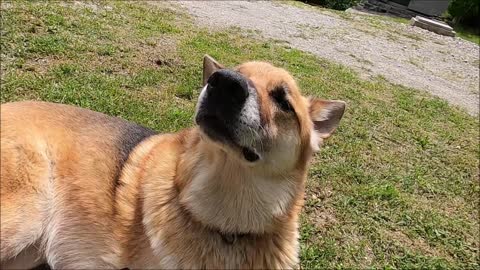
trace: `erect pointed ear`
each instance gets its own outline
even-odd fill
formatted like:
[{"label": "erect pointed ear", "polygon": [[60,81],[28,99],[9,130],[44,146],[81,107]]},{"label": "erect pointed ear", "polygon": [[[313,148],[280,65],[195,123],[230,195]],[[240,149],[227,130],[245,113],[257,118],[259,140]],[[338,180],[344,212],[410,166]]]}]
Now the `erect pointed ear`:
[{"label": "erect pointed ear", "polygon": [[205,86],[208,80],[208,79],[216,70],[225,68],[210,56],[209,55],[205,55],[203,61],[203,84],[201,85]]},{"label": "erect pointed ear", "polygon": [[311,118],[313,122],[314,134],[312,134],[312,146],[314,150],[318,150],[319,147],[323,140],[331,136],[337,127],[344,113],[347,104],[343,101],[337,100],[332,100],[310,99],[309,112]]}]

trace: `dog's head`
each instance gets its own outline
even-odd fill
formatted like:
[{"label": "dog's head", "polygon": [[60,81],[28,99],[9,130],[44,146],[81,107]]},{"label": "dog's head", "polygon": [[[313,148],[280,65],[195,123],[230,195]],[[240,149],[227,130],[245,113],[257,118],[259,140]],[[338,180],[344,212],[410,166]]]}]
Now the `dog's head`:
[{"label": "dog's head", "polygon": [[248,62],[240,65],[233,69],[227,69],[208,56],[204,57],[203,81],[204,86],[200,94],[197,107],[195,120],[204,136],[205,140],[238,158],[239,162],[253,167],[257,166],[272,172],[282,172],[305,164],[312,152],[317,151],[323,140],[331,135],[338,125],[345,109],[345,101],[330,101],[303,97],[300,92],[294,80],[288,72],[264,62]]}]

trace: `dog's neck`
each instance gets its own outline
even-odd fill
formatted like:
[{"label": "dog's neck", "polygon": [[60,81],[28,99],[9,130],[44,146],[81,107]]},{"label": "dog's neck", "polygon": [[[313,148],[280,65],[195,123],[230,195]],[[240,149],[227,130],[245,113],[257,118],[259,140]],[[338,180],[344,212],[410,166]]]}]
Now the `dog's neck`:
[{"label": "dog's neck", "polygon": [[279,221],[289,213],[303,188],[302,175],[292,173],[274,176],[260,175],[256,170],[243,165],[223,151],[216,149],[200,140],[196,146],[199,154],[191,157],[195,165],[191,173],[191,179],[186,183],[181,191],[180,198],[181,203],[192,215],[194,219],[225,234],[240,234],[251,233],[260,234],[272,232]]}]

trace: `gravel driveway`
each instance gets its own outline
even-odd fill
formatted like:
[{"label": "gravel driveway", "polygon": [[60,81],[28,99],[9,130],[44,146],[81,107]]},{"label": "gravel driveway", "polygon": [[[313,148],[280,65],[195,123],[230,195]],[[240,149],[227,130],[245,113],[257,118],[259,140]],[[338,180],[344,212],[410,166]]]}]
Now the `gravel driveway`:
[{"label": "gravel driveway", "polygon": [[215,29],[235,26],[251,30],[257,30],[264,37],[288,42],[291,46],[353,68],[363,77],[376,76],[381,75],[393,83],[424,90],[447,100],[452,104],[465,108],[470,114],[475,115],[479,113],[479,46],[463,39],[441,36],[419,28],[387,19],[383,17],[350,12],[337,12],[311,7],[298,7],[285,3],[262,1],[258,2],[236,1],[185,1],[179,3],[193,15],[198,23]]}]

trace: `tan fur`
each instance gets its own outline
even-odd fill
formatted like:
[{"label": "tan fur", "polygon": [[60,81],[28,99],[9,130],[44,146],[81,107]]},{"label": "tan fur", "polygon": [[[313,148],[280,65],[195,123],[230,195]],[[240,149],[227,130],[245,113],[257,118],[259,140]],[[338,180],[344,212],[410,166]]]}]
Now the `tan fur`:
[{"label": "tan fur", "polygon": [[[261,62],[249,62],[235,68],[253,82],[258,92],[262,120],[274,144],[258,164],[247,164],[237,151],[210,140],[196,127],[173,134],[164,134],[147,137],[134,148],[121,168],[117,150],[122,141],[125,124],[116,119],[87,110],[59,104],[32,102],[9,103],[1,105],[1,268],[30,267],[46,262],[55,268],[216,268],[242,268],[282,269],[296,267],[298,263],[298,217],[303,201],[307,165],[312,153],[313,122],[310,113],[318,111],[309,107],[310,101],[301,95],[294,81],[286,71]],[[269,91],[278,84],[286,84],[289,90],[289,100],[295,108],[296,116],[284,114],[278,110],[269,96]],[[232,236],[232,242],[225,241],[225,235]]]}]

